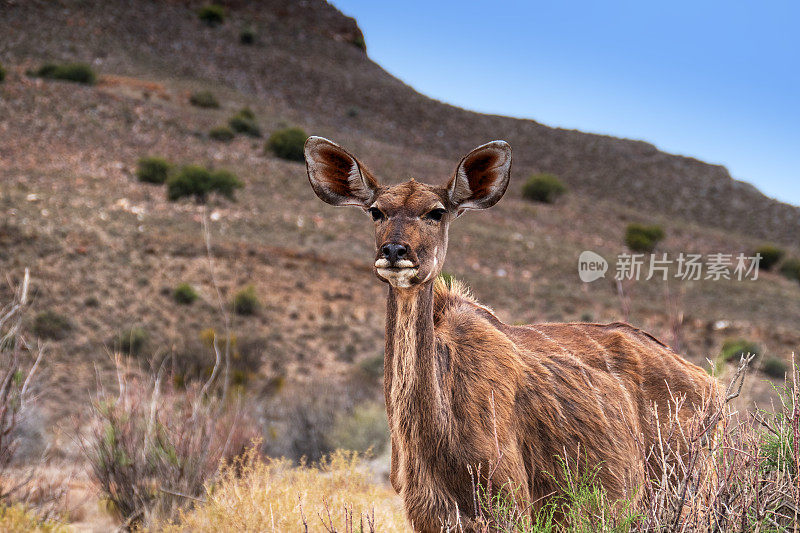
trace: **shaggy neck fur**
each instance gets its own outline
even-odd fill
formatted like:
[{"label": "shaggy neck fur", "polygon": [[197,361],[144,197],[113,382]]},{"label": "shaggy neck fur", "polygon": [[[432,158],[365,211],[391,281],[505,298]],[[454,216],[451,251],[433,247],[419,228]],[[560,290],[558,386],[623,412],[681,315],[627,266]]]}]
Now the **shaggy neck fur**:
[{"label": "shaggy neck fur", "polygon": [[448,420],[442,411],[441,390],[435,366],[436,345],[434,327],[434,282],[430,281],[409,289],[397,289],[390,286],[387,309],[386,346],[387,400],[391,410],[399,413],[393,429],[398,430],[404,437],[418,439],[423,432],[427,433],[435,423],[441,430]]}]

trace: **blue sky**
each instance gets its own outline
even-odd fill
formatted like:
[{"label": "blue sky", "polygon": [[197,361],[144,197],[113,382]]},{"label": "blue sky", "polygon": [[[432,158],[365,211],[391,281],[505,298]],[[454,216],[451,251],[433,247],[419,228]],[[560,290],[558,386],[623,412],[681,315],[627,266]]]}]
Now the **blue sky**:
[{"label": "blue sky", "polygon": [[663,150],[725,165],[734,177],[753,183],[768,195],[800,206],[800,2],[647,1],[521,1],[499,2],[332,0],[341,11],[356,18],[365,35],[370,57],[396,76],[428,96],[472,110],[528,118],[550,125],[649,141]]}]

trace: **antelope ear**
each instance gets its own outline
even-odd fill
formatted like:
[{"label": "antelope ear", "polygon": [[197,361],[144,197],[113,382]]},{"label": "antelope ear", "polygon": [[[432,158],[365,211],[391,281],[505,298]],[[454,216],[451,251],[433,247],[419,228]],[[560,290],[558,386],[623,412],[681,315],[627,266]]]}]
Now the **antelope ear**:
[{"label": "antelope ear", "polygon": [[305,142],[304,151],[309,181],[314,191],[319,198],[327,203],[338,206],[353,205],[365,208],[371,204],[379,186],[375,178],[359,163],[355,157],[339,146],[327,139],[311,135]]},{"label": "antelope ear", "polygon": [[512,158],[511,148],[507,142],[498,140],[482,145],[474,149],[461,160],[453,177],[447,187],[450,201],[457,209],[457,213],[461,214],[465,209],[486,209],[498,202],[505,192],[509,183]]}]

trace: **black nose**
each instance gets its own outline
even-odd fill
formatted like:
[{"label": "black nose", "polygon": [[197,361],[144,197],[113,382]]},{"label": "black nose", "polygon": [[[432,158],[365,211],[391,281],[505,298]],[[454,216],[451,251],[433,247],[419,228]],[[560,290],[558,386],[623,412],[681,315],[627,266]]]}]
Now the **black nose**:
[{"label": "black nose", "polygon": [[408,252],[406,245],[395,243],[389,243],[381,246],[381,251],[384,258],[388,259],[391,264],[395,263],[399,260],[405,258]]}]

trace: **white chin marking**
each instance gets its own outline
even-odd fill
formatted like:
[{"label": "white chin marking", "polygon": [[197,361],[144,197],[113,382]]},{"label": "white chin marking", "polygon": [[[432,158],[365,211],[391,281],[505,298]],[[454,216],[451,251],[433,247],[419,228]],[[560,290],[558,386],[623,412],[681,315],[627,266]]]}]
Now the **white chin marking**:
[{"label": "white chin marking", "polygon": [[394,270],[377,267],[377,274],[388,282],[394,287],[399,288],[407,288],[411,287],[411,281],[418,273],[418,268],[404,268],[401,270]]},{"label": "white chin marking", "polygon": [[384,258],[380,258],[375,261],[375,268],[387,268],[391,267],[404,269],[407,268],[414,268],[414,262],[407,260],[400,260],[393,264],[390,263],[388,259]]}]

